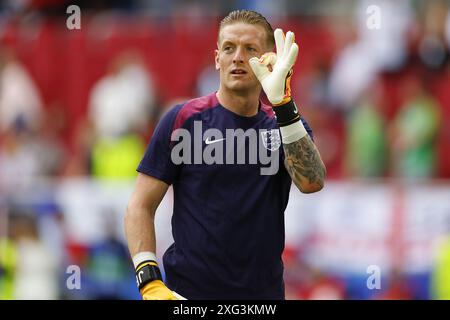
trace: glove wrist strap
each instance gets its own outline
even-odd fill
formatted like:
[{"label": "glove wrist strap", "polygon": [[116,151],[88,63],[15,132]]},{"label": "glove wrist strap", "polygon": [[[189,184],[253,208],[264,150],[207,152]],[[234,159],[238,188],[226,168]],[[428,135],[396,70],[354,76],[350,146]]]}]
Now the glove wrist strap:
[{"label": "glove wrist strap", "polygon": [[282,138],[284,144],[288,144],[297,141],[307,135],[307,132],[302,123],[298,110],[294,101],[290,99],[290,101],[284,104],[279,106],[273,107],[275,113]]},{"label": "glove wrist strap", "polygon": [[162,276],[159,268],[156,262],[151,260],[149,260],[141,263],[140,263],[136,269],[136,279],[137,285],[140,291],[146,284],[155,280],[161,280],[162,282]]},{"label": "glove wrist strap", "polygon": [[290,125],[300,120],[300,115],[296,106],[295,102],[291,99],[290,101],[284,104],[274,107],[273,108],[274,111],[277,119],[278,126],[281,127]]}]

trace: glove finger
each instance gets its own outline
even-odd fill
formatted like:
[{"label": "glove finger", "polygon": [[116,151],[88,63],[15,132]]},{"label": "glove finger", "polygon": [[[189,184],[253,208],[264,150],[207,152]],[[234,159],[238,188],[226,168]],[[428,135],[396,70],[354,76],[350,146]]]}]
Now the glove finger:
[{"label": "glove finger", "polygon": [[283,57],[287,57],[290,51],[292,45],[294,41],[294,33],[290,31],[288,31],[286,35],[286,38],[284,44]]},{"label": "glove finger", "polygon": [[274,31],[274,35],[276,47],[276,51],[277,55],[281,56],[284,51],[285,37],[283,32],[282,29],[278,28]]},{"label": "glove finger", "polygon": [[276,62],[277,58],[276,54],[272,52],[269,52],[262,55],[259,60],[264,66],[272,65],[273,66]]},{"label": "glove finger", "polygon": [[257,78],[261,80],[263,78],[269,73],[268,67],[261,62],[258,58],[254,57],[249,60],[249,62],[250,66]]},{"label": "glove finger", "polygon": [[289,69],[291,69],[295,63],[298,55],[299,48],[297,44],[295,43],[293,43],[289,51],[286,61],[289,67]]}]

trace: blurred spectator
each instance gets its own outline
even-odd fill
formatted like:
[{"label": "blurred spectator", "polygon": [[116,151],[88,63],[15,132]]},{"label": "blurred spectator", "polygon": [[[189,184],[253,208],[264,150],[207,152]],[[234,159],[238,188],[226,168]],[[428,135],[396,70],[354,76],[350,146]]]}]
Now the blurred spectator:
[{"label": "blurred spectator", "polygon": [[136,51],[125,51],[119,55],[112,61],[107,74],[95,84],[92,90],[89,103],[89,118],[94,127],[95,133],[98,138],[115,138],[130,132],[140,132],[145,130],[153,111],[155,100],[155,90],[153,82],[143,64],[141,56]]},{"label": "blurred spectator", "polygon": [[92,175],[97,178],[126,179],[136,176],[136,169],[145,151],[145,145],[142,140],[141,137],[133,134],[128,134],[114,139],[100,139],[96,141],[92,149],[91,164]]},{"label": "blurred spectator", "polygon": [[60,173],[65,154],[64,147],[53,128],[55,122],[52,123],[51,112],[44,115],[49,121],[37,124],[33,131],[27,125],[22,118],[18,118],[15,123],[6,130],[1,138],[0,151],[0,189],[6,193],[15,192],[19,189],[27,186],[35,180],[44,177],[54,176]]},{"label": "blurred spectator", "polygon": [[95,243],[89,248],[85,267],[89,294],[90,298],[98,300],[99,299],[117,300],[126,298],[127,292],[126,288],[131,281],[134,286],[134,270],[128,250],[124,243],[119,238],[117,234],[117,222],[112,211],[106,211],[104,215],[104,219],[106,235],[105,239]]},{"label": "blurred spectator", "polygon": [[[408,34],[413,26],[414,20],[414,13],[412,9],[412,2],[409,0],[398,0],[394,1],[386,0],[362,0],[357,2],[355,7],[356,19],[356,24],[358,36],[358,42],[368,47],[365,56],[367,62],[372,61],[376,64],[378,70],[383,71],[395,71],[402,67],[406,61],[408,54]],[[371,18],[379,18],[379,29],[371,25]],[[378,12],[374,11],[375,8],[380,10]]]},{"label": "blurred spectator", "polygon": [[379,90],[374,88],[361,98],[359,103],[350,111],[347,121],[347,132],[346,171],[350,176],[363,177],[382,177],[385,173],[388,155],[387,154],[386,139],[385,132],[386,126],[383,115],[380,111],[381,107],[379,105],[381,102]]},{"label": "blurred spectator", "polygon": [[19,122],[15,127],[10,129],[4,133],[0,147],[0,189],[6,194],[13,193],[30,184],[33,180],[39,176],[41,171],[39,157],[40,155],[33,151],[31,133],[25,128],[23,123]]},{"label": "blurred spectator", "polygon": [[89,113],[94,132],[94,142],[91,147],[91,163],[90,167],[92,175],[99,178],[128,178],[135,176],[135,170],[145,150],[145,145],[141,138],[148,129],[148,125],[153,115],[155,99],[155,91],[152,81],[143,64],[139,55],[133,51],[125,51],[114,59],[110,67],[109,73],[94,86],[91,96]]},{"label": "blurred spectator", "polygon": [[59,288],[59,298],[64,297],[64,293],[67,289],[66,283],[68,275],[66,272],[68,266],[72,264],[67,247],[69,241],[66,229],[66,223],[64,215],[57,203],[49,199],[46,202],[43,198],[46,196],[42,196],[39,200],[43,202],[36,208],[36,212],[38,213],[37,222],[40,239],[51,252],[55,263],[58,267],[58,272],[57,272]]},{"label": "blurred spectator", "polygon": [[363,43],[353,43],[338,54],[337,60],[333,66],[330,76],[330,84],[329,88],[330,100],[343,109],[347,109],[356,104],[357,100],[361,94],[371,86],[375,79],[379,70],[377,64],[371,57],[372,52],[370,47]]},{"label": "blurred spectator", "polygon": [[27,128],[34,129],[39,125],[42,115],[42,104],[39,92],[33,81],[26,70],[16,58],[14,50],[8,47],[0,47],[0,134],[12,128],[19,122],[23,123]]},{"label": "blurred spectator", "polygon": [[34,179],[45,176],[58,174],[63,159],[64,149],[59,140],[59,133],[55,127],[58,123],[50,110],[45,114],[42,109],[42,103],[38,91],[29,75],[16,58],[13,50],[9,48],[0,48],[0,173],[0,188],[5,192],[14,192],[28,184]]},{"label": "blurred spectator", "polygon": [[[357,3],[356,8],[356,39],[348,44],[338,55],[332,70],[330,80],[330,90],[331,100],[343,108],[349,108],[356,104],[361,94],[370,88],[381,71],[395,71],[400,69],[405,63],[407,59],[407,33],[412,24],[411,2],[407,0],[392,1],[386,0],[377,0],[373,1],[365,0]],[[376,15],[373,11],[366,11],[371,7],[378,9],[379,27],[369,28],[368,23],[371,14]]]},{"label": "blurred spectator", "polygon": [[439,115],[439,109],[437,103],[432,96],[430,96],[421,80],[415,77],[411,77],[406,83],[404,89],[406,100],[396,116],[391,126],[390,133],[390,150],[393,173],[395,176],[406,177],[429,178],[434,176],[436,169],[436,138],[440,126]]},{"label": "blurred spectator", "polygon": [[448,50],[446,47],[445,25],[446,15],[448,11],[448,4],[444,1],[438,0],[436,1],[430,1],[424,4],[425,7],[423,11],[424,18],[422,29],[423,34],[419,42],[418,51],[419,56],[425,66],[431,69],[437,70],[443,67],[448,57]]},{"label": "blurred spectator", "polygon": [[39,237],[35,218],[32,213],[25,213],[21,210],[11,214],[11,226],[12,238],[17,250],[17,259],[16,274],[14,282],[14,298],[19,300],[38,299],[50,300],[59,298],[57,264],[52,253],[44,244]]}]

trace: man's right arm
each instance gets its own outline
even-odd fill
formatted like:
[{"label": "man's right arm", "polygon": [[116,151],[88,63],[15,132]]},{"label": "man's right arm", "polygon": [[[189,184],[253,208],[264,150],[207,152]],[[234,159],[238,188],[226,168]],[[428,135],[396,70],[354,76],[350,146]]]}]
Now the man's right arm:
[{"label": "man's right arm", "polygon": [[139,173],[136,181],[136,185],[128,205],[125,217],[125,231],[130,253],[133,258],[133,262],[135,266],[139,289],[144,300],[172,300],[185,299],[176,293],[167,288],[163,282],[156,259],[156,241],[154,223],[154,219],[156,210],[166,193],[169,186],[167,183],[147,175]]},{"label": "man's right arm", "polygon": [[130,200],[128,204],[127,211],[125,217],[125,231],[129,249],[132,258],[139,252],[156,252],[156,244],[154,224],[154,219],[156,210],[168,189],[169,185],[162,181],[147,175],[139,173],[136,180],[136,184]]}]

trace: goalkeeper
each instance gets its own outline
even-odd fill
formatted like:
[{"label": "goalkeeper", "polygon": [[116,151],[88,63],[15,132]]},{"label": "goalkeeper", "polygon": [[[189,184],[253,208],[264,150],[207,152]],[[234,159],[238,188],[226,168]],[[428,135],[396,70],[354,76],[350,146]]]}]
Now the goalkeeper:
[{"label": "goalkeeper", "polygon": [[[253,11],[242,10],[232,12],[221,21],[215,55],[216,68],[220,74],[220,86],[217,92],[179,104],[170,109],[159,122],[144,156],[139,165],[135,188],[129,202],[125,219],[125,230],[129,248],[136,270],[136,278],[143,299],[162,300],[183,299],[284,299],[283,265],[281,257],[284,247],[284,211],[287,205],[292,181],[302,193],[317,192],[324,187],[325,167],[312,139],[312,131],[291,97],[290,82],[298,52],[293,33],[274,30],[263,16]],[[230,163],[224,160],[212,163],[185,161],[181,163],[173,160],[173,151],[182,141],[173,139],[174,133],[182,129],[194,138],[200,136],[200,150],[192,140],[192,149],[184,152],[183,156],[201,157],[208,148],[223,148],[223,155],[245,154],[245,160],[251,156],[253,142],[249,138],[241,149],[231,143],[225,134],[229,129],[263,132],[257,135],[268,153],[276,156],[282,165],[272,174],[262,175],[260,170],[264,163]],[[162,278],[155,254],[156,250],[154,220],[156,210],[171,184],[174,191],[174,205],[172,221],[173,244],[165,252],[162,260],[166,276]],[[260,98],[263,89],[271,105],[264,104]],[[215,136],[206,136],[206,129],[215,129]],[[198,134],[198,122],[202,131]],[[276,53],[271,51],[276,44]]]}]

